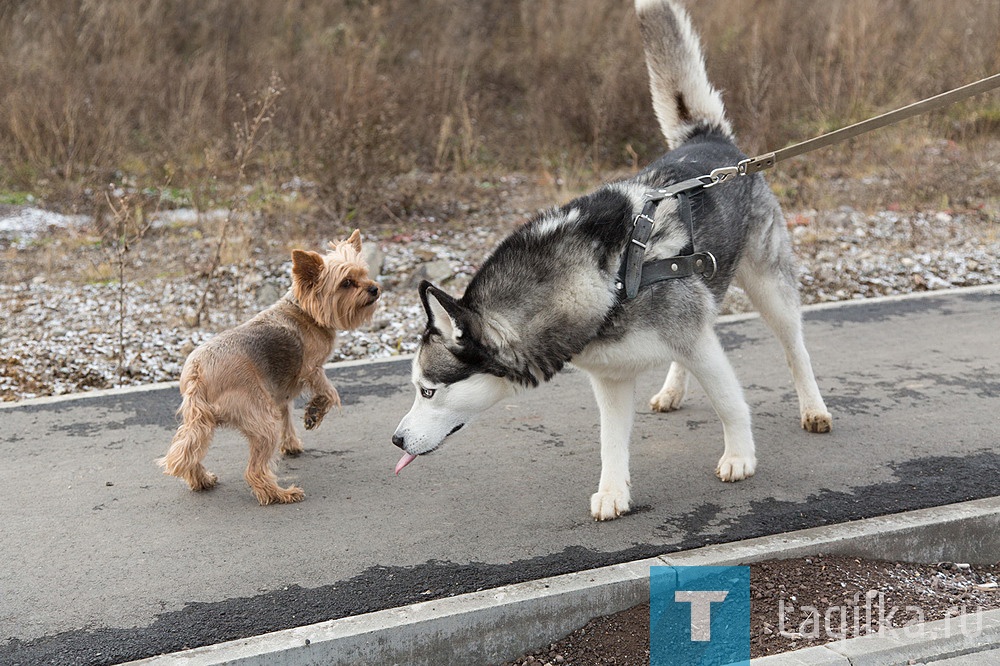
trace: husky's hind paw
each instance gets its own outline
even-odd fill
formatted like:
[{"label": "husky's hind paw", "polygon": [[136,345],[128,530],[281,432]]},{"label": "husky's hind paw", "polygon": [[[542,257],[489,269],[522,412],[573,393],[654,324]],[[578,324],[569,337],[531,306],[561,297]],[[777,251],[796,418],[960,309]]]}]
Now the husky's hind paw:
[{"label": "husky's hind paw", "polygon": [[626,488],[625,490],[611,490],[599,491],[592,496],[591,501],[591,513],[594,519],[599,521],[612,520],[622,515],[627,514],[629,510],[630,500],[629,492]]},{"label": "husky's hind paw", "polygon": [[671,389],[667,389],[660,392],[653,396],[650,401],[650,406],[653,412],[670,412],[675,411],[680,408],[684,398],[684,392]]},{"label": "husky's hind paw", "polygon": [[802,415],[801,424],[806,431],[813,433],[826,433],[831,431],[832,425],[832,417],[830,413],[826,411],[808,410]]},{"label": "husky's hind paw", "polygon": [[723,455],[718,464],[716,470],[716,474],[722,481],[729,482],[733,482],[748,478],[754,474],[756,461],[754,456],[747,457],[731,455]]}]

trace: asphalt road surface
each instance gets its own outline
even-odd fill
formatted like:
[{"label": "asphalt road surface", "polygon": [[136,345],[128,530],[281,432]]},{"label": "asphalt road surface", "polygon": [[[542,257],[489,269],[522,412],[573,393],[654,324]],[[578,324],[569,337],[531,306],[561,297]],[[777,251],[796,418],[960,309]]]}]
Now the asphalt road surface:
[{"label": "asphalt road surface", "polygon": [[222,481],[216,489],[196,494],[154,466],[174,433],[179,394],[173,386],[2,406],[0,416],[0,664],[112,663],[480,589],[695,547],[1000,494],[1000,289],[980,289],[814,309],[805,313],[807,342],[834,424],[832,434],[810,435],[799,428],[795,395],[780,347],[758,318],[727,319],[718,329],[751,403],[758,454],[757,476],[736,484],[723,484],[712,473],[722,449],[721,426],[695,382],[683,410],[668,415],[648,413],[645,401],[659,388],[665,370],[651,371],[641,379],[631,456],[634,514],[609,523],[594,523],[587,509],[599,475],[598,415],[585,373],[571,370],[494,408],[431,455],[421,457],[396,477],[391,473],[400,453],[389,440],[412,401],[408,360],[331,366],[328,373],[344,400],[343,414],[331,413],[317,431],[302,431],[306,454],[276,464],[281,482],[301,485],[307,498],[300,504],[259,507],[242,479],[248,447],[235,432],[220,431],[205,463]]}]

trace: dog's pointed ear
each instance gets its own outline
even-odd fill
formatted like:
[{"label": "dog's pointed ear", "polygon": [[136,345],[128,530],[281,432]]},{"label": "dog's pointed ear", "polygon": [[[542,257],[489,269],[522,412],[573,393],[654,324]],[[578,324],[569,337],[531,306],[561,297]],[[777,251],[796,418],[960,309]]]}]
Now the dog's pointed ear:
[{"label": "dog's pointed ear", "polygon": [[318,281],[324,267],[324,261],[322,256],[316,252],[294,249],[292,252],[292,271],[293,281],[306,288],[314,286]]},{"label": "dog's pointed ear", "polygon": [[349,238],[347,242],[351,244],[354,248],[357,253],[361,253],[362,249],[362,243],[360,231],[359,229],[355,229]]},{"label": "dog's pointed ear", "polygon": [[429,281],[423,280],[419,287],[419,293],[428,318],[428,327],[440,331],[445,338],[458,343],[465,332],[462,321],[464,309],[455,299],[440,289],[434,286]]},{"label": "dog's pointed ear", "polygon": [[355,229],[346,241],[342,241],[336,242],[332,241],[328,241],[328,247],[332,250],[336,250],[341,247],[346,243],[352,245],[356,252],[361,253],[362,241],[360,231],[359,229]]}]

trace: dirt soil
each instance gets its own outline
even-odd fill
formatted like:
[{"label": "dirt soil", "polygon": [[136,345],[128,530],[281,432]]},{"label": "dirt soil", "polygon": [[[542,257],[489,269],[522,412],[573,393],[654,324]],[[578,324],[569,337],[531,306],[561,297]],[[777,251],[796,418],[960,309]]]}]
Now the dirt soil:
[{"label": "dirt soil", "polygon": [[[819,555],[805,558],[766,561],[750,565],[751,589],[751,658],[755,658],[879,632],[880,628],[898,628],[960,615],[967,616],[969,630],[976,630],[976,612],[1000,609],[1000,565],[975,566],[959,563],[916,564]],[[649,663],[649,604],[643,604],[616,614],[596,618],[557,642],[534,651],[503,666],[535,666],[565,664],[581,666],[637,666]]]}]

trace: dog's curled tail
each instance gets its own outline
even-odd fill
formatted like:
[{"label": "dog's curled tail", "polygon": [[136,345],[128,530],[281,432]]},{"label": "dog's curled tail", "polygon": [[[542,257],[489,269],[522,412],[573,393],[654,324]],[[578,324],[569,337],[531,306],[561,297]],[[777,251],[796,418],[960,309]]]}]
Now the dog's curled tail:
[{"label": "dog's curled tail", "polygon": [[203,490],[215,485],[216,477],[205,470],[201,463],[206,453],[216,426],[216,419],[210,403],[204,394],[204,385],[200,377],[200,364],[195,360],[190,360],[182,371],[181,384],[182,403],[177,413],[183,420],[176,432],[166,455],[156,461],[166,474],[184,479],[193,490]]},{"label": "dog's curled tail", "polygon": [[678,147],[702,124],[723,131],[729,137],[733,132],[726,116],[721,96],[708,80],[699,39],[685,10],[670,0],[634,0],[645,51],[654,110],[670,149]]}]

